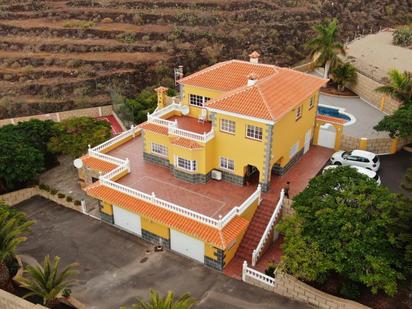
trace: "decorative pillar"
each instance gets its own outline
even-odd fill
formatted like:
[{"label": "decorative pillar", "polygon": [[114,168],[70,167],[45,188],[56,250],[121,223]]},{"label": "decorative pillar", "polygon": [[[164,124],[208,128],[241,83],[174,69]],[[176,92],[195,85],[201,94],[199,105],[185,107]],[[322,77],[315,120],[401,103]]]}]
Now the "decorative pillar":
[{"label": "decorative pillar", "polygon": [[361,150],[365,150],[367,149],[368,139],[364,137],[363,136],[360,140],[359,145],[359,149]]},{"label": "decorative pillar", "polygon": [[155,89],[155,90],[157,94],[157,105],[158,109],[164,108],[166,105],[166,92],[168,89],[168,88],[161,86]]},{"label": "decorative pillar", "polygon": [[397,138],[392,138],[391,141],[391,149],[390,147],[391,154],[393,154],[397,152],[398,148],[399,139]]},{"label": "decorative pillar", "polygon": [[384,110],[385,102],[386,95],[384,94],[383,94],[380,101],[380,110],[382,111]]}]

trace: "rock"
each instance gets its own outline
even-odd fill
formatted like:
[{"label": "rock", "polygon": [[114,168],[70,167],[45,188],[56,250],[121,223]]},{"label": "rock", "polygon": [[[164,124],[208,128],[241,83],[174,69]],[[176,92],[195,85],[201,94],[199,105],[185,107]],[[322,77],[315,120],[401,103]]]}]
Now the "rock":
[{"label": "rock", "polygon": [[107,17],[105,18],[104,18],[100,21],[103,23],[112,23],[113,21],[111,18]]}]

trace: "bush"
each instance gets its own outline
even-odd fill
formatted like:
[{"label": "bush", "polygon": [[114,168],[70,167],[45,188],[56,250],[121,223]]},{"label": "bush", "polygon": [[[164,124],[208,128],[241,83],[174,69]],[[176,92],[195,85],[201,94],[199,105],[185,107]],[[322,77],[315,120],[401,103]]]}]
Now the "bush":
[{"label": "bush", "polygon": [[80,206],[81,205],[81,201],[77,200],[75,200],[74,203],[75,206]]},{"label": "bush", "polygon": [[412,45],[412,26],[404,26],[406,27],[402,27],[395,30],[393,34],[393,44],[406,47]]},{"label": "bush", "polygon": [[67,196],[66,199],[67,202],[72,202],[73,200],[74,199],[70,196]]},{"label": "bush", "polygon": [[65,297],[70,297],[71,293],[72,293],[71,289],[67,288],[65,288],[62,292],[62,296]]},{"label": "bush", "polygon": [[278,266],[274,261],[270,261],[272,262],[269,262],[268,266],[265,271],[265,274],[270,277],[275,278],[275,273],[276,269]]},{"label": "bush", "polygon": [[53,188],[50,190],[50,192],[52,195],[56,195],[58,191],[59,190],[57,190]]},{"label": "bush", "polygon": [[61,199],[65,197],[65,194],[61,193],[58,193],[57,197],[58,195],[58,199],[59,197]]},{"label": "bush", "polygon": [[39,184],[39,189],[49,192],[51,191],[51,189],[48,185],[44,184]]}]

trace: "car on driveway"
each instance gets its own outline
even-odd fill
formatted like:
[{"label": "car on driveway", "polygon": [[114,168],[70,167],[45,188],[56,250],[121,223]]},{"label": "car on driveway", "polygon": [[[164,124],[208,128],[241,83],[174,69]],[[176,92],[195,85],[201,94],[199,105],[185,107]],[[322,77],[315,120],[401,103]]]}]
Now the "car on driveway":
[{"label": "car on driveway", "polygon": [[[371,179],[375,180],[379,185],[381,184],[381,180],[378,174],[374,171],[358,166],[355,166],[353,165],[349,167],[356,169],[357,172],[361,174],[365,175]],[[331,169],[339,167],[339,165],[327,165],[323,170],[323,172]]]},{"label": "car on driveway", "polygon": [[332,164],[337,165],[345,165],[345,166],[349,165],[358,166],[377,172],[380,166],[380,161],[378,156],[374,153],[362,150],[354,150],[352,151],[341,151],[335,152],[332,156],[330,160]]}]

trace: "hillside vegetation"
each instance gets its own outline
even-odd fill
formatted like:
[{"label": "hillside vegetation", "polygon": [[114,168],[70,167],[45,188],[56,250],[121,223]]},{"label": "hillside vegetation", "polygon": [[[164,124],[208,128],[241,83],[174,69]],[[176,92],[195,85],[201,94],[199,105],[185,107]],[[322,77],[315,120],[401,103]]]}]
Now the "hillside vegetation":
[{"label": "hillside vegetation", "polygon": [[256,49],[262,53],[262,61],[287,66],[293,65],[306,57],[304,44],[312,34],[311,27],[325,18],[337,17],[342,27],[342,39],[353,38],[355,33],[375,31],[382,27],[408,23],[412,20],[411,8],[406,0],[350,0],[334,1],[298,0],[294,1],[276,0],[191,0],[73,0],[69,1],[47,0],[0,0],[0,118],[4,118],[110,104],[109,89],[115,89],[128,97],[133,97],[143,88],[161,83],[167,86],[173,85],[173,67],[182,64],[186,74],[217,61],[233,58],[246,59],[249,52]]}]

